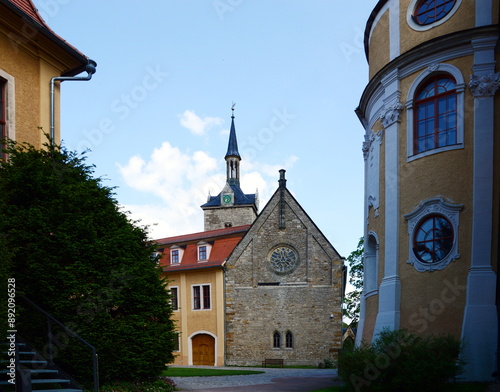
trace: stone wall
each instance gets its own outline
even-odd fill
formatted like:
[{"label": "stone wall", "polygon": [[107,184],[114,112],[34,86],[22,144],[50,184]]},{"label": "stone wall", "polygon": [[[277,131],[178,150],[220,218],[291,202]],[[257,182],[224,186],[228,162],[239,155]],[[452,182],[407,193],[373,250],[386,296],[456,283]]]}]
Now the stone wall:
[{"label": "stone wall", "polygon": [[232,227],[252,224],[256,217],[255,209],[251,206],[229,206],[231,207],[208,208],[204,210],[204,230],[214,230],[232,226]]},{"label": "stone wall", "polygon": [[[336,359],[341,342],[342,259],[290,194],[285,190],[282,204],[279,193],[269,202],[247,234],[233,252],[227,264],[226,278],[226,365],[257,365],[267,358],[283,358],[286,364],[302,364],[315,365],[327,358]],[[276,247],[294,250],[296,257],[295,264],[284,271],[277,271],[275,266],[269,259]],[[281,334],[281,348],[273,348],[273,335],[276,331]],[[286,347],[285,337],[288,330],[293,336],[293,347]],[[281,230],[279,222],[280,216],[284,218],[281,222]]]}]

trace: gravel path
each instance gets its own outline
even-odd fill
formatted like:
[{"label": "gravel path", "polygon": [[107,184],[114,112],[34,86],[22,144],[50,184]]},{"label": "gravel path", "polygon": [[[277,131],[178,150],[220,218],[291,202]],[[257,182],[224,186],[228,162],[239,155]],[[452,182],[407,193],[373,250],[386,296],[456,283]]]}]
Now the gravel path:
[{"label": "gravel path", "polygon": [[[249,370],[264,371],[265,373],[249,375],[221,376],[201,377],[171,377],[182,391],[191,391],[218,388],[232,387],[253,385],[272,384],[273,379],[289,377],[297,377],[306,378],[322,376],[327,376],[333,379],[337,376],[337,369],[300,369],[278,368],[244,368],[232,367],[229,369],[238,370]],[[212,369],[224,369],[224,367],[206,367]]]}]

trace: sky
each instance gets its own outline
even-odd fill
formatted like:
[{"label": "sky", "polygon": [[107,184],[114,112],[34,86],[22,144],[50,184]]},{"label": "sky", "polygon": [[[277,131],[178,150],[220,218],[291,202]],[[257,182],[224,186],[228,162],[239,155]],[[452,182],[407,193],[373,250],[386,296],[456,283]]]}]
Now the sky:
[{"label": "sky", "polygon": [[259,193],[261,211],[278,186],[279,170],[286,169],[287,187],[341,256],[346,257],[354,250],[363,232],[363,202],[364,162],[362,152],[364,130],[354,111],[368,80],[368,68],[363,47],[363,36],[367,18],[378,1],[300,0],[125,0],[119,1],[33,0],[44,20],[60,36],[98,64],[91,81],[66,81],[61,84],[61,128],[63,145],[72,151],[86,152],[86,162],[95,166],[95,176],[103,179],[103,184],[115,188],[116,198],[133,220],[148,226],[152,239],[203,231],[203,212],[200,207],[209,196],[219,194],[225,184],[225,160],[233,103],[239,151],[242,156],[240,182],[244,193]]}]

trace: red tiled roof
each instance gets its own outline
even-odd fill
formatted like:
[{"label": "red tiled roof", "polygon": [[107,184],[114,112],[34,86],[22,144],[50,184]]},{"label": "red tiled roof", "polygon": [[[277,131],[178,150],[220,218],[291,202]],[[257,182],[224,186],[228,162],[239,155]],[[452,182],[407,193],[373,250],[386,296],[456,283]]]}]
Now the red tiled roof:
[{"label": "red tiled roof", "polygon": [[238,226],[226,228],[195,233],[165,238],[154,240],[158,243],[162,245],[170,245],[192,241],[196,241],[205,240],[213,237],[217,237],[225,235],[234,234],[243,232],[244,234],[250,227],[250,225],[245,225],[241,226]]},{"label": "red tiled roof", "polygon": [[[167,238],[158,241],[164,248],[160,263],[164,268],[165,272],[222,267],[226,260],[248,230],[250,225],[215,230]],[[211,243],[211,249],[208,261],[198,261],[198,248],[197,243],[202,240]],[[170,259],[170,246],[177,245],[183,248],[184,252],[180,264],[171,264]]]},{"label": "red tiled roof", "polygon": [[32,1],[30,0],[9,0],[9,1],[20,9],[38,23],[48,28],[48,27],[44,21],[41,17]]}]

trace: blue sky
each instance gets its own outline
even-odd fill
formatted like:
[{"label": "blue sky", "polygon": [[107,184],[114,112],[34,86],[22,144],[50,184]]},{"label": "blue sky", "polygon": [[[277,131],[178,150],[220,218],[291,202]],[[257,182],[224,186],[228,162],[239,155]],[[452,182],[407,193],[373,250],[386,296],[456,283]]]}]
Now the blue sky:
[{"label": "blue sky", "polygon": [[89,149],[87,162],[96,166],[96,176],[102,177],[105,185],[116,187],[116,198],[133,217],[150,226],[151,237],[158,238],[203,230],[203,214],[199,206],[222,189],[225,179],[225,162],[232,103],[235,102],[235,124],[241,156],[241,187],[247,193],[259,192],[261,209],[278,186],[279,169],[286,168],[287,186],[320,229],[342,256],[347,257],[363,234],[363,200],[364,164],[361,148],[364,131],[354,112],[368,78],[368,69],[363,49],[363,34],[367,18],[377,1],[291,0],[127,0],[117,1],[33,0],[50,28],[97,63],[97,71],[90,82],[62,82],[61,113],[63,142],[69,149],[79,151]]}]

